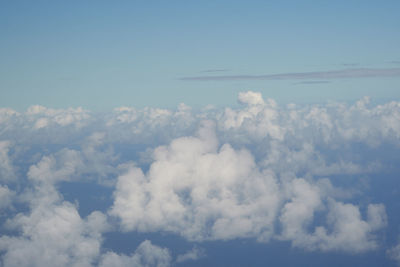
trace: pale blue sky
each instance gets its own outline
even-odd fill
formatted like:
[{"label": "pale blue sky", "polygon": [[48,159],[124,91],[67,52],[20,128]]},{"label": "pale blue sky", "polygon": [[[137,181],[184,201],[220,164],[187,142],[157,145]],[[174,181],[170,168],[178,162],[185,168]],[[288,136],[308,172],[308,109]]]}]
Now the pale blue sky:
[{"label": "pale blue sky", "polygon": [[[105,110],[124,105],[141,107],[146,106],[175,107],[180,101],[198,108],[208,104],[221,105],[235,105],[238,91],[250,90],[259,91],[265,96],[275,98],[279,103],[296,102],[315,102],[333,100],[354,100],[366,95],[378,100],[400,100],[400,1],[233,1],[221,0],[217,1],[3,1],[0,5],[0,106],[23,110],[34,103],[59,108],[80,106],[94,110]],[[358,68],[359,75],[348,74],[349,78],[338,76],[326,78],[326,73]],[[214,79],[207,76],[229,76],[222,80]],[[301,79],[293,77],[292,73],[300,73]],[[256,76],[249,79],[242,79],[243,75]],[[318,73],[311,78],[308,72]],[[189,77],[199,77],[202,79],[185,79]]]}]

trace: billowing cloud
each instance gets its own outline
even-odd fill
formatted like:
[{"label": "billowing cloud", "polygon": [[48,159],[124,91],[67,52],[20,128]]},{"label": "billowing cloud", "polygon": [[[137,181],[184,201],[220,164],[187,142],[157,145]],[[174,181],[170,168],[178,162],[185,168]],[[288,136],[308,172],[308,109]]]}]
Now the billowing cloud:
[{"label": "billowing cloud", "polygon": [[[292,241],[294,245],[310,249],[331,250],[360,251],[376,248],[372,233],[385,226],[386,214],[383,205],[372,205],[367,208],[370,221],[362,220],[358,207],[351,204],[344,204],[330,199],[330,195],[317,184],[312,184],[300,178],[285,177],[279,182],[271,170],[266,169],[262,170],[258,169],[251,154],[244,150],[237,151],[225,143],[220,150],[211,124],[207,122],[199,131],[198,137],[184,137],[173,140],[169,146],[157,148],[154,153],[154,161],[146,175],[138,167],[132,167],[118,179],[114,205],[111,210],[111,214],[120,218],[124,231],[162,231],[175,232],[190,240],[222,240],[247,237],[256,238],[260,241],[268,241],[275,233],[274,224],[279,212],[282,231],[279,238]],[[329,235],[324,227],[317,227],[314,234],[307,233],[305,229],[313,222],[314,212],[327,208],[327,222],[336,234]]]},{"label": "billowing cloud", "polygon": [[[281,106],[272,99],[265,99],[260,93],[251,91],[239,93],[240,108],[212,108],[196,110],[182,103],[175,109],[121,107],[103,115],[80,109],[52,109],[33,105],[27,112],[19,113],[9,109],[0,109],[0,245],[2,266],[52,265],[63,266],[166,266],[199,259],[208,253],[205,244],[215,241],[255,240],[259,242],[287,242],[300,250],[324,252],[359,253],[388,250],[389,257],[397,259],[397,246],[386,245],[383,232],[396,214],[387,205],[386,199],[373,194],[378,180],[398,174],[400,141],[400,103],[395,101],[373,106],[367,97],[352,104],[337,103]],[[102,246],[107,240],[107,232],[138,233],[142,235],[158,233],[178,236],[187,242],[194,250],[176,252],[173,247],[160,247],[148,240],[128,252]],[[81,187],[90,188],[83,194],[68,194]],[[94,202],[90,208],[84,201]],[[103,193],[94,197],[98,189]]]},{"label": "billowing cloud", "polygon": [[110,214],[120,217],[124,230],[153,231],[162,230],[174,232],[182,235],[191,240],[230,239],[240,237],[257,237],[261,239],[269,239],[273,232],[273,222],[278,202],[277,187],[273,174],[268,172],[263,173],[258,170],[251,154],[245,150],[237,151],[227,144],[218,149],[218,143],[212,122],[205,122],[197,137],[184,137],[176,139],[168,146],[158,147],[154,152],[154,159],[147,176],[138,168],[132,167],[123,175],[119,177],[115,194],[115,202]]},{"label": "billowing cloud", "polygon": [[77,127],[83,126],[83,122],[89,118],[88,112],[80,108],[70,108],[65,110],[61,109],[52,109],[37,105],[29,107],[26,113],[30,117],[34,120],[34,129],[39,129],[47,127],[53,124],[57,124],[61,126],[65,126],[73,124]]},{"label": "billowing cloud", "polygon": [[0,237],[0,250],[4,252],[2,259],[3,266],[91,266],[95,259],[99,256],[102,239],[101,234],[108,228],[106,218],[101,212],[95,211],[85,218],[81,218],[77,210],[76,206],[69,202],[63,201],[62,197],[54,186],[46,181],[35,181],[35,187],[33,193],[25,195],[31,211],[27,214],[21,212],[14,217],[7,220],[6,225],[9,229],[16,230],[22,234],[18,236],[10,236],[4,235]]},{"label": "billowing cloud", "polygon": [[[371,204],[368,207],[368,212],[367,219],[363,221],[358,207],[352,204],[345,204],[328,198],[328,205],[323,205],[323,195],[318,187],[310,185],[302,179],[295,179],[291,188],[291,200],[284,205],[280,219],[283,228],[281,238],[285,240],[291,240],[293,245],[311,250],[319,249],[325,251],[333,250],[338,251],[357,252],[375,249],[378,245],[375,240],[373,232],[386,226],[386,213],[383,205]],[[316,213],[325,209],[329,210],[326,217],[327,226],[317,226],[314,231],[310,232],[305,229],[309,229]]]}]

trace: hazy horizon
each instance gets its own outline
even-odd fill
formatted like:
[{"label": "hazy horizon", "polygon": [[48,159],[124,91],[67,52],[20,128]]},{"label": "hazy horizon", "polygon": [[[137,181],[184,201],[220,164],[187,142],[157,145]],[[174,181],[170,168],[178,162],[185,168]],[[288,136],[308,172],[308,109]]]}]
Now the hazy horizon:
[{"label": "hazy horizon", "polygon": [[73,1],[23,1],[0,2],[0,266],[74,266],[78,267],[179,266],[398,266],[400,262],[400,75],[400,1],[340,1],[323,2],[307,1]]}]

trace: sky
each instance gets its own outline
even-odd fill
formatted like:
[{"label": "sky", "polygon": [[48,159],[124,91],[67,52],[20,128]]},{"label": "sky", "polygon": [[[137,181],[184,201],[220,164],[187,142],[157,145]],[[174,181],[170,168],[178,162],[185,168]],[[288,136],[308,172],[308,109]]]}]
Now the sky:
[{"label": "sky", "polygon": [[0,267],[49,266],[102,267],[241,266],[400,266],[400,38],[399,1],[179,1],[21,1],[0,2]]},{"label": "sky", "polygon": [[[56,108],[79,107],[103,111],[122,105],[175,107],[182,102],[192,106],[200,107],[210,104],[221,106],[236,104],[235,94],[244,90],[257,90],[281,103],[298,102],[307,103],[334,100],[356,100],[367,95],[378,101],[399,98],[400,42],[398,12],[400,5],[398,1],[336,1],[332,2],[296,1],[123,1],[114,4],[109,1],[76,1],[60,2],[40,1],[8,1],[1,3],[0,16],[2,42],[0,44],[0,71],[1,105],[22,111],[34,103]],[[345,71],[349,69],[373,69],[364,75],[355,75],[351,71],[347,76],[326,77],[325,72]],[[305,73],[316,72],[320,75],[294,77],[291,73]],[[210,76],[225,76],[231,77],[223,80],[206,78]],[[284,77],[266,78],[261,76],[277,75],[288,74]],[[245,79],[240,76],[257,76]],[[197,80],[190,77],[204,77]]]}]

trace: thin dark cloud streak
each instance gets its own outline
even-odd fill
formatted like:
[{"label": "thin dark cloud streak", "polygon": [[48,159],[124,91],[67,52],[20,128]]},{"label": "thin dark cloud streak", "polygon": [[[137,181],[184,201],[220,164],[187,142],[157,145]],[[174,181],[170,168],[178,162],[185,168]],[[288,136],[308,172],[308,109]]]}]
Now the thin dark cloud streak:
[{"label": "thin dark cloud streak", "polygon": [[324,84],[331,83],[331,81],[303,81],[295,83],[296,84]]},{"label": "thin dark cloud streak", "polygon": [[205,73],[220,72],[225,72],[230,70],[228,69],[207,69],[209,70],[205,70],[201,71],[201,73]]},{"label": "thin dark cloud streak", "polygon": [[342,66],[351,67],[359,66],[361,64],[357,63],[343,63]]},{"label": "thin dark cloud streak", "polygon": [[280,73],[278,74],[254,75],[230,75],[208,76],[193,76],[180,78],[180,80],[191,81],[220,81],[243,80],[291,80],[314,79],[338,79],[357,78],[390,77],[400,77],[400,68],[350,68],[352,69],[347,69],[327,71],[305,72]]}]

